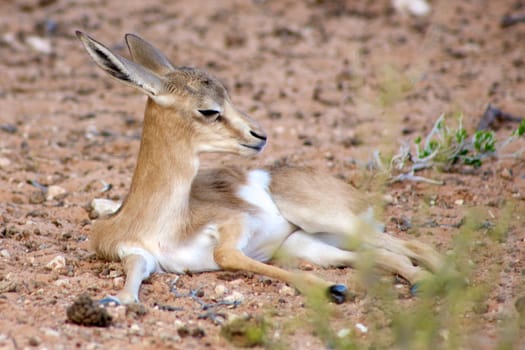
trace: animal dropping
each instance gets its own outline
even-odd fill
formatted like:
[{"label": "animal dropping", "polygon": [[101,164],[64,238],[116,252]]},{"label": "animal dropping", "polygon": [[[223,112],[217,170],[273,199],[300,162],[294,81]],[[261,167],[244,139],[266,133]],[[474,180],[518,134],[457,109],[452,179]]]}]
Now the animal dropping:
[{"label": "animal dropping", "polygon": [[431,276],[442,264],[441,256],[431,247],[417,241],[404,241],[383,233],[381,223],[377,222],[364,196],[351,186],[317,169],[286,166],[244,171],[235,167],[201,170],[199,156],[204,153],[228,153],[244,156],[254,156],[264,149],[268,138],[261,126],[235,106],[223,85],[214,76],[200,69],[176,66],[161,52],[143,39],[131,33],[125,36],[130,58],[123,57],[84,33],[76,32],[78,37],[91,58],[104,71],[117,80],[142,92],[148,96],[146,105],[140,149],[128,196],[120,208],[108,218],[97,220],[92,227],[91,242],[98,255],[106,260],[122,260],[127,277],[123,288],[116,296],[107,299],[129,304],[138,301],[141,282],[154,272],[180,273],[225,270],[243,270],[281,280],[304,293],[318,288],[336,303],[345,302],[347,287],[320,278],[307,271],[292,272],[267,263],[276,255],[304,261],[324,267],[356,265],[362,257],[373,255],[377,266],[398,275],[415,284]]}]

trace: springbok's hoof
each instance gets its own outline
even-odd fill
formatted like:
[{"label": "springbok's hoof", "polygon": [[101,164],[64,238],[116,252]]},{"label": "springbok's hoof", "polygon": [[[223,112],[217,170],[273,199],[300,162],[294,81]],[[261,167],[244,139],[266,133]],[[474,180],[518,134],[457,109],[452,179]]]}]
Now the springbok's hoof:
[{"label": "springbok's hoof", "polygon": [[329,287],[328,292],[329,297],[333,302],[337,304],[341,304],[345,302],[348,290],[346,286],[341,284],[336,284]]},{"label": "springbok's hoof", "polygon": [[419,283],[414,283],[410,288],[410,292],[411,296],[416,296],[420,293],[421,287]]},{"label": "springbok's hoof", "polygon": [[117,297],[113,296],[108,296],[104,298],[99,300],[98,303],[105,306],[112,304],[118,305],[122,305],[121,301]]}]

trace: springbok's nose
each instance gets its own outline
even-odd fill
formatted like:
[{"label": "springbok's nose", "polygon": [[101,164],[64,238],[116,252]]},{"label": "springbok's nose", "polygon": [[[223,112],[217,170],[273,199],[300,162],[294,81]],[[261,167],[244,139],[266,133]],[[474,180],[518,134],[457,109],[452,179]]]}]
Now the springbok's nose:
[{"label": "springbok's nose", "polygon": [[268,140],[267,139],[267,138],[266,134],[262,133],[263,132],[258,132],[250,131],[250,134],[254,137],[264,141]]}]

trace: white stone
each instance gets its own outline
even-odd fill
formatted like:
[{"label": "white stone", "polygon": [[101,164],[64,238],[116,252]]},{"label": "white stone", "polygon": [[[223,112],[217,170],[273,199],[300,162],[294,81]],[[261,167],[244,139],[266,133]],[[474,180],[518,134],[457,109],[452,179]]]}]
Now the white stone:
[{"label": "white stone", "polygon": [[224,285],[220,284],[215,287],[215,294],[219,297],[221,297],[225,295],[228,291],[228,290]]},{"label": "white stone", "polygon": [[280,288],[279,293],[280,295],[287,296],[295,296],[296,294],[296,293],[295,289],[286,285],[284,285],[284,286]]},{"label": "white stone", "polygon": [[459,199],[455,200],[454,204],[460,206],[462,206],[464,204],[464,200],[462,199]]},{"label": "white stone", "polygon": [[60,335],[61,334],[57,331],[50,328],[44,328],[43,331],[44,335],[50,337],[57,337],[57,339]]},{"label": "white stone", "polygon": [[54,280],[53,284],[58,287],[65,287],[70,285],[70,281],[67,279],[59,279],[55,281]]},{"label": "white stone", "polygon": [[143,335],[143,331],[141,327],[137,324],[135,323],[131,325],[129,329],[129,333],[135,335]]},{"label": "white stone", "polygon": [[235,291],[233,293],[229,295],[224,298],[224,301],[233,303],[234,302],[243,302],[244,300],[244,296],[242,293]]},{"label": "white stone", "polygon": [[399,13],[404,14],[408,14],[419,17],[426,16],[430,13],[431,9],[430,5],[424,0],[392,0],[392,5]]},{"label": "white stone", "polygon": [[32,48],[34,50],[41,53],[48,54],[52,53],[52,47],[51,43],[49,39],[36,36],[28,36],[25,40],[26,44]]},{"label": "white stone", "polygon": [[125,281],[124,277],[122,277],[120,276],[113,279],[113,284],[114,288],[118,289],[122,289],[124,286]]},{"label": "white stone", "polygon": [[339,330],[337,333],[337,337],[342,338],[344,338],[350,335],[351,331],[349,330],[351,329],[346,328]]},{"label": "white stone", "polygon": [[366,333],[368,332],[368,328],[364,325],[362,323],[358,323],[354,326],[362,333]]},{"label": "white stone", "polygon": [[0,157],[0,168],[4,168],[8,167],[11,163],[11,162],[8,158]]},{"label": "white stone", "polygon": [[8,250],[7,249],[3,249],[0,251],[0,255],[5,258],[10,258],[11,256]]},{"label": "white stone", "polygon": [[56,198],[61,195],[65,194],[67,191],[63,188],[59,186],[55,185],[52,185],[48,187],[46,194],[46,200],[52,200]]},{"label": "white stone", "polygon": [[91,203],[91,207],[94,213],[98,215],[100,217],[102,217],[110,215],[114,213],[120,208],[121,204],[120,202],[114,201],[108,199],[98,198],[94,198]]},{"label": "white stone", "polygon": [[60,255],[58,255],[49,262],[45,267],[51,270],[58,270],[65,267],[66,265],[66,260],[64,256]]}]

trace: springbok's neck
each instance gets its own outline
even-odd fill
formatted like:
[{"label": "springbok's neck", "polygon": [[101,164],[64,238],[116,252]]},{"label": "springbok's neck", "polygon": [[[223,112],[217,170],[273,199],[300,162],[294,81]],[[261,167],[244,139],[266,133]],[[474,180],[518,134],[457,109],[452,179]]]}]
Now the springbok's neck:
[{"label": "springbok's neck", "polygon": [[160,107],[149,99],[146,107],[141,144],[136,167],[128,197],[125,204],[140,207],[143,215],[149,214],[158,218],[165,214],[176,220],[178,216],[183,217],[188,209],[189,197],[193,180],[197,173],[199,165],[198,157],[194,152],[190,137],[192,132],[190,124],[184,119]]}]

